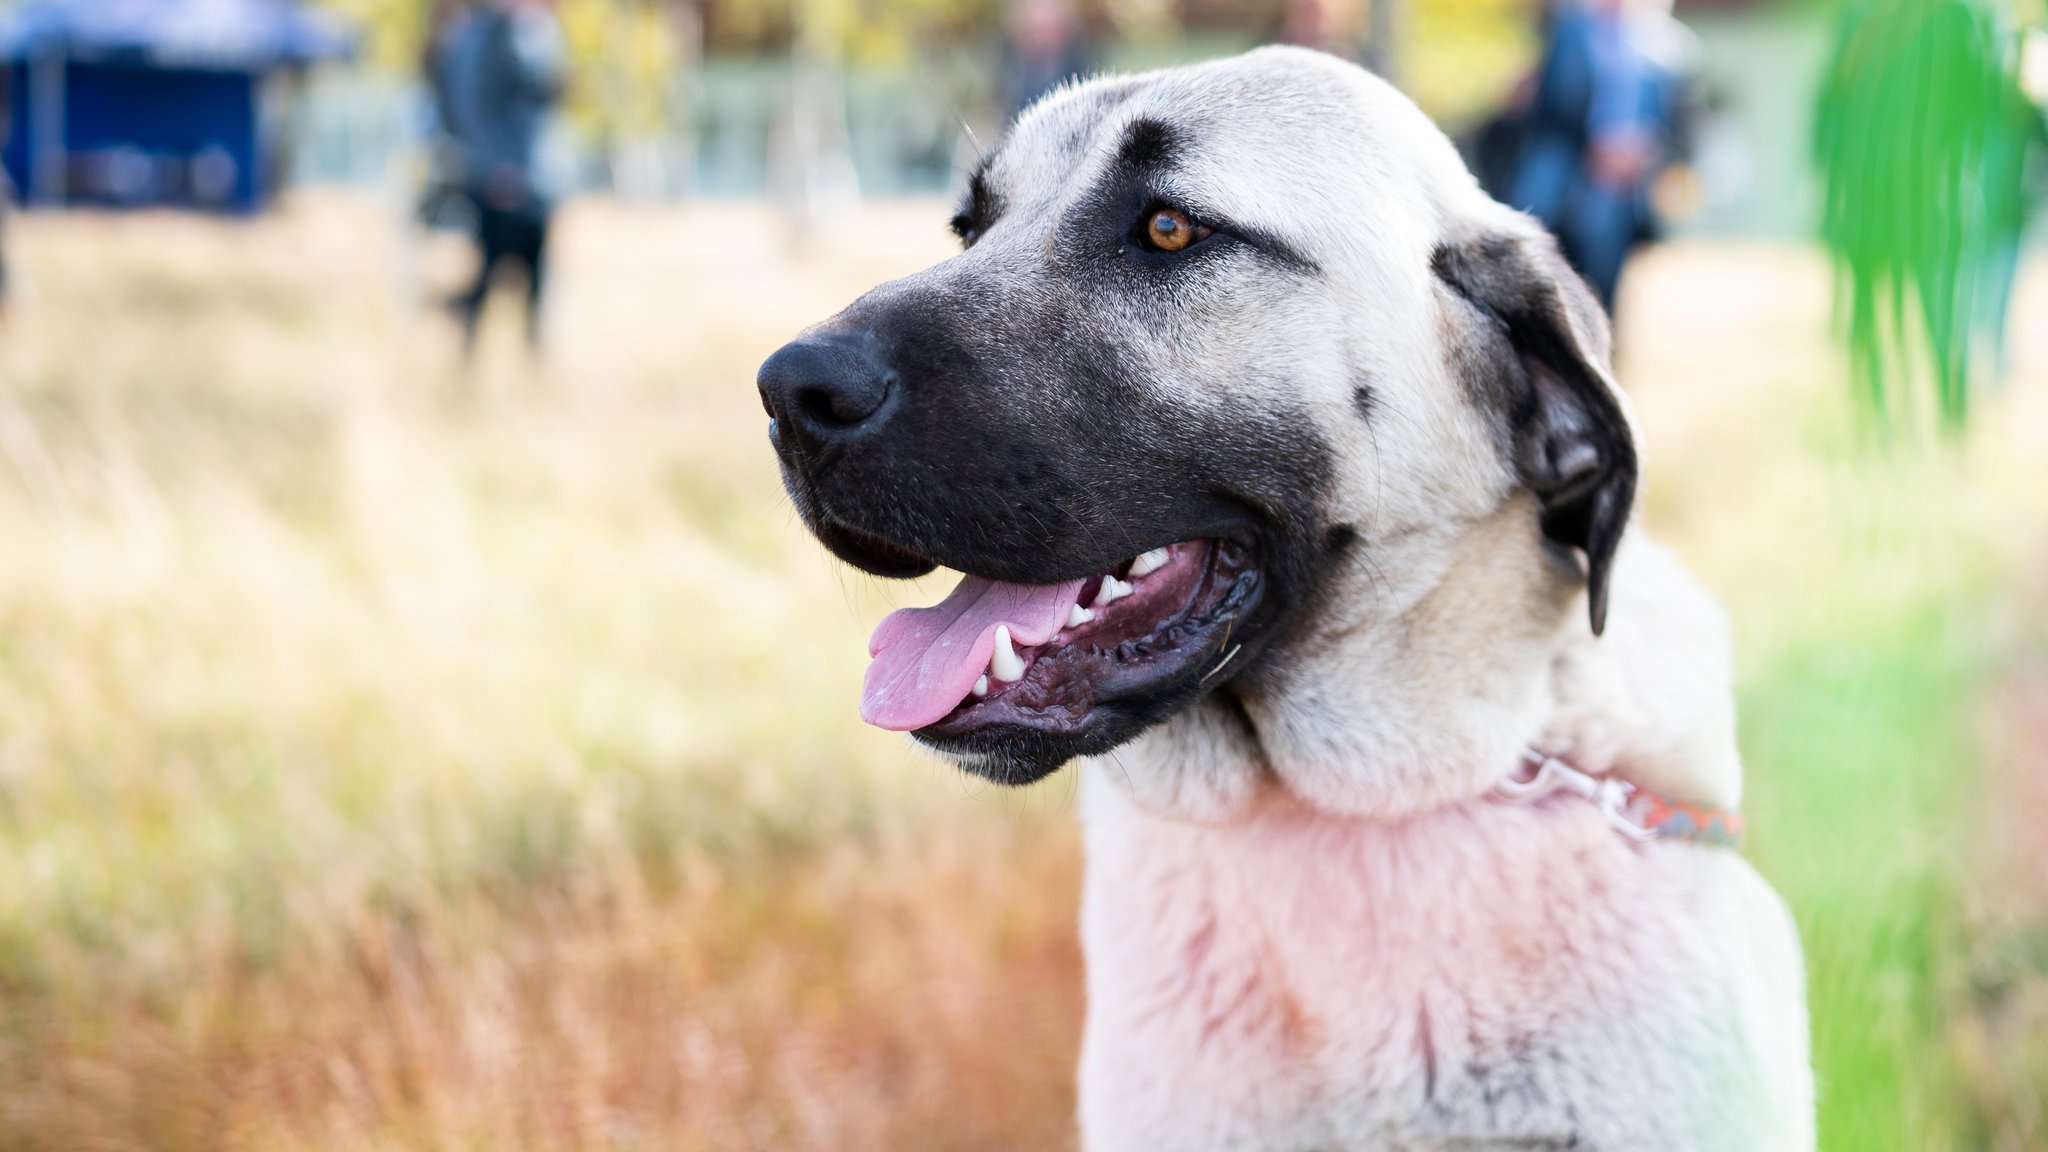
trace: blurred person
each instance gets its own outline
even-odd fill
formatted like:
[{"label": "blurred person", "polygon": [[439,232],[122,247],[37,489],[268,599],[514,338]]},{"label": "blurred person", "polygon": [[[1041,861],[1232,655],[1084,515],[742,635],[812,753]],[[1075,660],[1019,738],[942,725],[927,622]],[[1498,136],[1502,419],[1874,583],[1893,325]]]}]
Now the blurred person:
[{"label": "blurred person", "polygon": [[1654,181],[1683,152],[1687,138],[1688,89],[1696,48],[1690,33],[1668,14],[1667,0],[1562,0],[1546,12],[1543,59],[1510,111],[1482,135],[1480,166],[1511,204],[1535,215],[1558,237],[1569,261],[1590,284],[1611,315],[1624,263],[1635,245],[1655,235],[1659,222],[1650,196]]},{"label": "blurred person", "polygon": [[[4,168],[0,168],[0,320],[5,320],[9,291],[6,239],[13,203],[13,189],[11,179]],[[12,121],[11,86],[11,69],[0,68],[0,149],[8,143]]]},{"label": "blurred person", "polygon": [[[9,218],[13,209],[13,189],[11,180],[4,170],[0,170],[0,320],[4,320],[8,311],[9,285],[7,250],[7,235],[9,227]],[[0,113],[4,113],[4,106],[0,106]]]},{"label": "blurred person", "polygon": [[1089,45],[1073,0],[1011,0],[1005,12],[1003,48],[999,71],[999,94],[1006,123],[1037,99],[1067,81],[1083,75],[1091,66]]},{"label": "blurred person", "polygon": [[420,219],[429,227],[450,227],[452,218],[466,221],[460,230],[474,233],[474,207],[468,198],[463,155],[456,126],[462,119],[466,102],[458,95],[472,88],[468,66],[474,54],[466,51],[475,14],[472,0],[436,0],[430,11],[421,68],[430,101],[432,123],[427,182],[419,208]]},{"label": "blurred person", "polygon": [[519,265],[526,274],[526,327],[529,343],[539,344],[547,243],[555,197],[540,176],[538,149],[544,122],[560,100],[565,62],[564,36],[553,12],[554,0],[483,0],[444,7],[425,64],[443,139],[439,152],[443,175],[474,207],[479,263],[473,284],[449,300],[463,328],[465,346],[473,346],[482,309],[495,277],[508,265]]}]

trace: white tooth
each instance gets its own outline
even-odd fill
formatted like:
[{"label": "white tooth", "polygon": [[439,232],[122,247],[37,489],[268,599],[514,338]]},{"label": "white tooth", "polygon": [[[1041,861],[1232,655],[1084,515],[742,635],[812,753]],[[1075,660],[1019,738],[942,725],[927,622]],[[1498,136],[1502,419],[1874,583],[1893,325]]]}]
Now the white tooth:
[{"label": "white tooth", "polygon": [[1006,625],[999,625],[995,634],[995,643],[990,664],[990,672],[996,681],[1008,683],[1021,679],[1025,670],[1025,664],[1013,646],[1010,632]]},{"label": "white tooth", "polygon": [[1112,575],[1105,575],[1100,589],[1094,601],[1096,607],[1099,608],[1131,594],[1133,588],[1131,584],[1119,580]]},{"label": "white tooth", "polygon": [[1162,547],[1145,552],[1134,559],[1130,569],[1130,576],[1134,578],[1146,576],[1164,566],[1170,558],[1169,550]]},{"label": "white tooth", "polygon": [[990,688],[990,684],[989,677],[984,674],[978,678],[973,687],[972,694],[977,697],[982,697],[986,696]]},{"label": "white tooth", "polygon": [[1067,624],[1068,628],[1080,628],[1096,619],[1095,613],[1082,607],[1077,603],[1071,606]]}]

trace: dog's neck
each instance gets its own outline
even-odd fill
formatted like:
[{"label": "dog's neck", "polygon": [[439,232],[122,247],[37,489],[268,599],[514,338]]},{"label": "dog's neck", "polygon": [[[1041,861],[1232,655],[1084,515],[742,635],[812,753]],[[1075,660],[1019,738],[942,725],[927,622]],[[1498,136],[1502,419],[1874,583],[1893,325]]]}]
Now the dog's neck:
[{"label": "dog's neck", "polygon": [[[1596,639],[1587,625],[1582,578],[1543,544],[1528,506],[1512,500],[1490,517],[1384,545],[1373,577],[1342,582],[1361,593],[1327,603],[1317,626],[1269,653],[1256,673],[1218,693],[1121,753],[1111,773],[1148,812],[1201,822],[1228,822],[1277,788],[1293,799],[1329,814],[1392,819],[1481,798],[1513,770],[1529,748],[1562,753],[1585,772],[1611,774],[1695,803],[1734,808],[1741,799],[1724,623],[1718,609],[1663,550],[1634,532],[1616,560],[1607,630]],[[1384,572],[1406,573],[1407,585],[1389,583]]]}]

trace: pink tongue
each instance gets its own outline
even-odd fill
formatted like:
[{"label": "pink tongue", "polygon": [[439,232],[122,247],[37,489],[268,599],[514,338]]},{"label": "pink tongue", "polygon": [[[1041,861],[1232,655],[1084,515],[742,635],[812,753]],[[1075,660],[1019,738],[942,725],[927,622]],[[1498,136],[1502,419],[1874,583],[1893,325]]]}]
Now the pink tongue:
[{"label": "pink tongue", "polygon": [[996,626],[1007,623],[1016,647],[1042,644],[1063,627],[1085,581],[1078,580],[1058,585],[1009,584],[967,575],[948,597],[935,607],[895,610],[879,624],[869,644],[873,660],[865,675],[861,711],[866,723],[898,732],[919,729],[943,718],[965,699],[990,662]]}]

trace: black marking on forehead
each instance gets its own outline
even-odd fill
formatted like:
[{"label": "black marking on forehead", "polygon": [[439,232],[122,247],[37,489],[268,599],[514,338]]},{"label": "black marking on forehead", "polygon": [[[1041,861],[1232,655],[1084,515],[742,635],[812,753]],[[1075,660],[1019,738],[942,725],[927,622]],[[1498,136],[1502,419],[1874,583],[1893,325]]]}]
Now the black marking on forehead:
[{"label": "black marking on forehead", "polygon": [[1374,388],[1368,384],[1361,383],[1355,387],[1353,394],[1354,407],[1360,416],[1368,420],[1372,419],[1378,405],[1378,397]]},{"label": "black marking on forehead", "polygon": [[1002,203],[989,184],[988,175],[991,158],[984,157],[969,178],[966,193],[960,208],[949,222],[949,227],[967,246],[971,246],[995,221],[1002,211]]},{"label": "black marking on forehead", "polygon": [[1161,121],[1147,117],[1139,117],[1126,126],[1117,154],[1116,167],[1125,175],[1149,174],[1170,167],[1181,146],[1180,135],[1173,127]]}]

